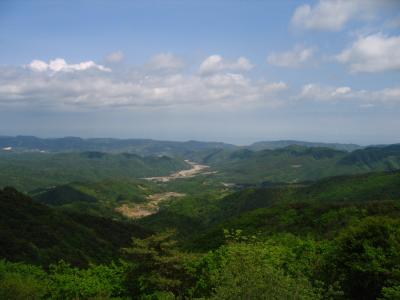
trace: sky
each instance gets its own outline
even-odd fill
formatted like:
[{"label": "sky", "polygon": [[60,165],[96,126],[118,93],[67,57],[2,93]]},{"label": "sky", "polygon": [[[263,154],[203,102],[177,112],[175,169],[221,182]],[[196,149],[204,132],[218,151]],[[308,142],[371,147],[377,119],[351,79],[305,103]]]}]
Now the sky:
[{"label": "sky", "polygon": [[400,143],[400,0],[257,0],[105,1],[1,0],[0,5],[0,135],[33,135],[43,137],[77,136],[85,137],[147,138],[173,140],[223,141],[242,145],[261,140],[291,139],[312,141],[369,144]]}]

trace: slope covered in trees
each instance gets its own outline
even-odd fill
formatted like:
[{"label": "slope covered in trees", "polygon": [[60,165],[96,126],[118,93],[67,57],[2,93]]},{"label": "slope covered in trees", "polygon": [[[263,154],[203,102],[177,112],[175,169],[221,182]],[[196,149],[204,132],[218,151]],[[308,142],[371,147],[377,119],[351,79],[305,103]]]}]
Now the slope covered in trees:
[{"label": "slope covered in trees", "polygon": [[37,188],[66,184],[75,181],[85,182],[113,178],[135,178],[167,175],[178,170],[189,168],[189,165],[180,159],[176,159],[165,156],[151,156],[143,157],[133,154],[124,153],[120,154],[111,154],[99,152],[81,152],[79,153],[2,153],[0,156],[0,186],[12,186],[24,191],[31,191]]},{"label": "slope covered in trees", "polygon": [[[222,224],[216,219],[210,222],[212,230],[191,243],[195,246],[190,252],[182,249],[182,240],[176,243],[174,231],[167,231],[140,239],[133,239],[132,243],[123,247],[120,253],[121,262],[104,265],[92,265],[88,268],[78,269],[61,262],[44,269],[21,263],[0,262],[0,297],[7,299],[50,299],[233,299],[345,299],[368,300],[376,299],[395,300],[400,296],[400,223],[399,172],[334,178],[303,187],[297,186],[244,190],[219,200],[217,205]],[[2,194],[12,199],[15,206],[26,206],[26,202],[30,203],[29,211],[44,210],[43,206],[32,205],[29,199],[11,189],[5,189]],[[205,245],[213,251],[198,253]],[[46,230],[57,228],[57,223],[52,222]],[[2,223],[2,229],[13,221],[8,216],[8,223]],[[217,233],[222,235],[221,240],[215,244]],[[90,253],[89,249],[79,246],[80,251]],[[383,189],[389,192],[379,197],[379,192]],[[75,233],[73,227],[67,226],[65,230]],[[30,261],[25,257],[20,257],[24,262]],[[62,215],[57,214],[57,219],[62,220]],[[42,239],[48,239],[50,235],[44,235]],[[17,252],[25,248],[19,247]]]},{"label": "slope covered in trees", "polygon": [[45,265],[63,260],[75,265],[86,266],[90,263],[108,262],[118,258],[120,248],[129,244],[132,237],[143,237],[147,235],[148,231],[132,224],[116,222],[108,219],[74,213],[62,213],[36,202],[12,188],[0,189],[0,257],[15,261],[22,261],[36,264]]},{"label": "slope covered in trees", "polygon": [[[361,299],[400,299],[400,173],[397,169],[398,150],[396,146],[369,148],[348,153],[330,149],[293,147],[255,152],[243,148],[239,151],[215,150],[205,158],[218,173],[206,172],[195,177],[158,183],[123,177],[137,171],[126,168],[126,159],[155,161],[155,165],[164,158],[143,158],[127,154],[113,155],[95,152],[86,153],[48,154],[58,158],[70,157],[55,168],[76,176],[87,175],[86,170],[101,170],[87,181],[72,182],[32,191],[34,200],[10,187],[0,191],[0,257],[7,260],[0,261],[0,298],[9,299],[297,299]],[[134,221],[116,221],[115,205],[119,203],[146,203],[150,194],[174,191],[187,196],[165,202],[156,214]],[[323,169],[345,168],[350,173],[363,173],[330,177],[314,181],[294,182],[285,178],[271,182],[258,181],[266,165],[277,174],[285,171],[285,164],[301,159],[311,173],[296,173],[306,176],[329,176]],[[226,174],[243,179],[242,175],[224,168],[243,166],[248,184],[229,185]],[[27,178],[18,170],[12,180],[24,183]],[[82,163],[81,169],[68,168],[68,163],[76,160]],[[109,169],[114,178],[103,178],[100,171]],[[47,171],[39,165],[37,170],[27,172],[32,175]],[[389,172],[367,172],[381,169]],[[21,157],[38,154],[22,153]],[[170,162],[182,160],[168,159],[167,166]],[[91,166],[88,161],[98,161]]]},{"label": "slope covered in trees", "polygon": [[371,147],[354,151],[350,153],[328,148],[312,148],[301,146],[291,146],[281,149],[253,151],[246,149],[236,151],[220,150],[215,150],[204,155],[201,158],[204,163],[209,164],[217,171],[216,177],[227,182],[242,183],[285,182],[298,182],[310,180],[316,180],[326,177],[348,174],[356,174],[380,171],[390,171],[400,169],[400,145],[391,145],[383,147]]}]

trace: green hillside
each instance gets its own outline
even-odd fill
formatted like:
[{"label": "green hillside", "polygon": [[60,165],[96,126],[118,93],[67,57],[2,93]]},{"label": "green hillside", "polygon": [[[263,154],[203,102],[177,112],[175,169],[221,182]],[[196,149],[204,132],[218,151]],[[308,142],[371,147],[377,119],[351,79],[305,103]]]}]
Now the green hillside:
[{"label": "green hillside", "polygon": [[28,197],[11,188],[0,189],[0,257],[13,261],[22,261],[36,264],[45,265],[63,260],[78,266],[86,266],[90,263],[103,263],[112,261],[119,257],[119,249],[129,244],[132,237],[145,237],[149,232],[133,224],[116,222],[108,219],[75,213],[63,213],[33,201]]},{"label": "green hillside", "polygon": [[372,173],[368,174],[336,177],[321,180],[307,186],[287,186],[271,188],[246,189],[230,195],[220,200],[214,209],[214,216],[208,219],[208,224],[203,224],[202,230],[198,231],[200,237],[191,241],[197,249],[203,246],[207,249],[219,246],[224,241],[223,229],[228,228],[244,230],[245,234],[258,234],[267,235],[279,232],[288,232],[308,235],[313,234],[317,237],[332,237],[342,228],[357,220],[370,216],[390,216],[394,218],[400,217],[400,171],[385,173]]},{"label": "green hillside", "polygon": [[47,188],[37,189],[29,193],[35,201],[60,209],[71,211],[83,212],[87,214],[113,218],[122,219],[122,215],[115,210],[123,204],[133,204],[144,203],[148,201],[146,197],[150,195],[164,191],[162,187],[149,181],[137,179],[122,179],[109,179],[93,182],[73,182],[68,184]]},{"label": "green hillside", "polygon": [[135,178],[167,175],[181,169],[185,169],[189,167],[183,160],[176,159],[165,156],[154,156],[142,157],[137,155],[124,153],[120,154],[110,154],[99,152],[83,152],[81,153],[4,153],[0,154],[0,187],[11,186],[23,191],[29,191],[39,188],[60,185],[72,182],[76,182],[99,181],[104,179],[117,178]]},{"label": "green hillside", "polygon": [[[146,181],[139,177],[167,174],[189,167],[183,160],[166,157],[143,157],[132,154],[113,154],[98,152],[66,153],[2,153],[0,161],[5,171],[1,175],[7,183],[27,189],[34,200],[10,187],[0,190],[0,257],[8,261],[0,261],[0,299],[166,299],[267,299],[273,295],[273,299],[394,300],[400,297],[400,194],[399,145],[382,147],[374,147],[348,152],[325,148],[290,146],[282,149],[254,151],[247,149],[204,149],[190,153],[191,159],[207,164],[210,168],[192,177],[177,178],[161,182]],[[132,210],[143,207],[155,198],[169,193],[180,195],[159,202],[157,208],[133,221],[122,216],[126,211],[115,210],[125,205]],[[71,267],[60,259],[79,267]]]},{"label": "green hillside", "polygon": [[270,150],[253,151],[246,149],[237,151],[217,150],[203,157],[202,161],[211,165],[214,170],[218,171],[217,177],[227,182],[242,183],[283,182],[298,182],[312,180],[316,180],[321,178],[346,174],[357,174],[375,171],[388,171],[400,169],[400,145],[393,145],[384,147],[373,147],[354,151],[350,153],[342,151],[326,148],[311,148],[300,146],[290,146],[282,149]]},{"label": "green hillside", "polygon": [[[304,185],[284,185],[266,188],[250,188],[226,195],[214,193],[214,197],[206,197],[199,191],[192,196],[171,203],[156,214],[141,220],[139,224],[158,230],[158,234],[135,240],[130,245],[124,246],[130,236],[146,236],[146,232],[138,227],[89,216],[56,211],[34,202],[12,189],[2,190],[1,256],[9,259],[46,265],[61,258],[82,266],[89,262],[106,262],[110,257],[123,259],[119,264],[93,265],[86,269],[77,269],[61,263],[52,266],[47,270],[24,264],[16,264],[0,261],[0,296],[7,298],[18,293],[21,300],[28,295],[35,295],[36,299],[56,298],[75,299],[103,298],[110,299],[223,299],[245,298],[254,299],[267,299],[272,293],[276,299],[316,299],[349,300],[398,299],[400,256],[400,171],[335,177]],[[211,179],[206,177],[191,179],[192,183],[203,184]],[[177,236],[164,230],[174,227],[178,230]],[[81,201],[91,202],[90,198],[84,197]],[[175,183],[177,189],[184,181]],[[124,247],[121,253],[114,248]]]},{"label": "green hillside", "polygon": [[[166,227],[176,228],[184,241],[190,239],[193,249],[216,247],[223,241],[223,228],[249,229],[253,233],[259,231],[266,233],[273,227],[270,222],[279,222],[287,217],[290,222],[291,213],[300,217],[289,231],[293,232],[297,229],[307,232],[317,231],[321,233],[325,231],[328,236],[330,231],[318,226],[318,222],[311,224],[313,218],[318,219],[323,212],[334,215],[339,211],[337,217],[340,218],[340,213],[351,214],[353,210],[358,210],[357,216],[374,215],[374,208],[378,214],[381,209],[384,215],[391,213],[391,208],[396,215],[400,195],[400,171],[394,172],[372,173],[334,177],[320,180],[314,183],[302,184],[282,184],[276,187],[258,188],[246,188],[237,192],[219,190],[215,187],[208,196],[197,197],[193,196],[177,200],[162,208],[157,214],[141,219],[139,223],[156,231]],[[337,220],[337,229],[348,224],[344,221]],[[201,238],[199,243],[194,242],[193,237],[205,235],[205,239]],[[219,243],[212,243],[217,233]],[[204,234],[210,230],[210,235]],[[307,226],[316,226],[313,229]],[[370,212],[365,214],[365,209]],[[311,221],[305,219],[309,217]]]}]

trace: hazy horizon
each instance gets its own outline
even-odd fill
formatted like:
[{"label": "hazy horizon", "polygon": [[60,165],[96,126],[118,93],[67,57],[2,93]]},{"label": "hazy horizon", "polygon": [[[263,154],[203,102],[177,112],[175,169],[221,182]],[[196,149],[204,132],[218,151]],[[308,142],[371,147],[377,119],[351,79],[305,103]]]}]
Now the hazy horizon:
[{"label": "hazy horizon", "polygon": [[360,146],[387,145],[395,144],[399,144],[399,141],[395,141],[387,143],[369,143],[365,144],[352,142],[342,141],[313,140],[305,139],[290,138],[274,139],[261,138],[256,140],[252,140],[246,143],[238,143],[232,142],[225,140],[218,140],[196,139],[171,139],[159,138],[143,137],[139,136],[135,137],[123,137],[101,136],[89,136],[67,135],[63,135],[45,136],[30,134],[18,134],[14,135],[6,134],[0,134],[0,137],[34,137],[42,139],[55,139],[70,138],[93,139],[105,139],[128,140],[152,140],[157,141],[180,142],[199,142],[222,143],[229,144],[237,146],[248,146],[255,143],[262,142],[280,142],[291,141],[313,143],[340,144],[352,144]]}]

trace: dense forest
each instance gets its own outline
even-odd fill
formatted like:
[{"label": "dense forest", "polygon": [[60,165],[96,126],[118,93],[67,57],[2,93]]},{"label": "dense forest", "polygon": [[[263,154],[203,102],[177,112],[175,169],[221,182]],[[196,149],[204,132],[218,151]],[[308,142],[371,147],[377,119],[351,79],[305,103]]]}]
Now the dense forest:
[{"label": "dense forest", "polygon": [[[0,194],[0,299],[361,299],[400,299],[400,171],[395,170],[400,157],[397,146],[365,148],[348,153],[336,149],[303,147],[298,145],[274,150],[229,150],[201,149],[195,154],[191,151],[183,158],[181,152],[173,158],[131,156],[124,154],[102,154],[98,152],[37,154],[24,152],[2,154],[0,164],[17,167],[8,169],[10,178],[4,182]],[[161,175],[189,167],[183,159],[194,157],[201,163],[209,163],[210,167],[191,177],[156,182],[134,176],[146,169]],[[315,167],[316,180],[283,180],[280,176],[268,181],[259,180],[258,172],[282,172],[282,167],[306,162]],[[181,196],[164,200],[147,216],[131,219],[118,211],[122,204],[132,208],[145,206],[156,196],[172,192]],[[336,177],[318,171],[328,165],[332,168],[339,165],[351,165],[352,170]],[[35,185],[25,184],[26,170],[33,173],[43,172],[44,176],[35,178]],[[66,176],[50,179],[61,183],[53,187],[46,173],[58,174],[64,171]],[[248,169],[236,176],[235,170],[248,161]],[[238,182],[227,181],[227,174],[234,175]],[[7,185],[20,182],[21,191]],[[110,177],[101,169],[110,169]],[[243,173],[248,175],[242,184]],[[67,165],[76,159],[79,163]],[[27,162],[22,171],[22,161]],[[134,165],[126,161],[134,159]]]}]

